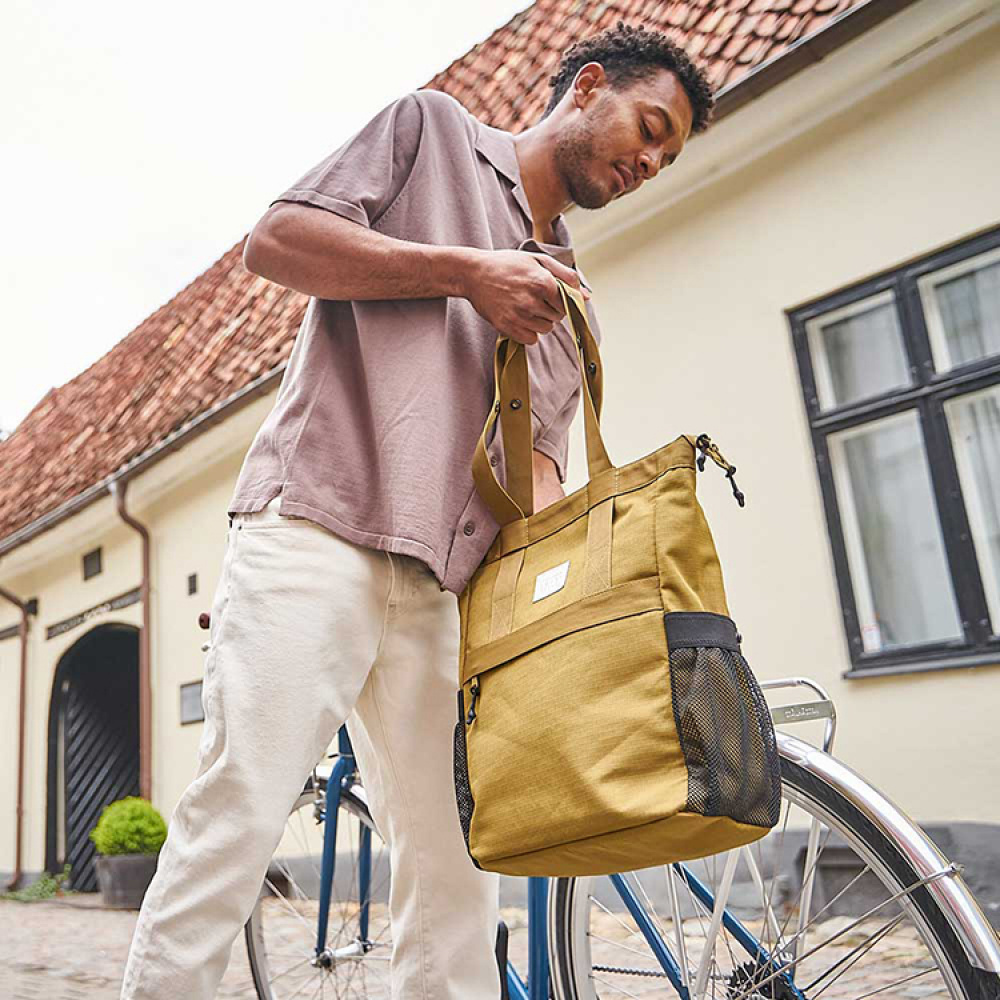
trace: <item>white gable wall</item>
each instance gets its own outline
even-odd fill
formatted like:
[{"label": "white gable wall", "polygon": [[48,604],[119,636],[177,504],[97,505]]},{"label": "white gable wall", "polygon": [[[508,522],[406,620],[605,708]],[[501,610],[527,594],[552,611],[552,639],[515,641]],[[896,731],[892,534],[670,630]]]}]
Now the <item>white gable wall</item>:
[{"label": "white gable wall", "polygon": [[[837,754],[872,779],[921,821],[1000,820],[1000,747],[995,739],[1000,667],[848,680],[841,677],[850,665],[811,439],[785,310],[1000,223],[1000,128],[1000,26],[994,25],[940,56],[933,46],[890,84],[742,167],[739,160],[725,164],[728,175],[712,183],[712,158],[725,141],[738,150],[742,115],[755,120],[762,142],[774,142],[781,125],[774,117],[788,88],[809,88],[811,74],[833,75],[833,62],[807,71],[720,124],[718,141],[696,137],[681,156],[686,174],[666,172],[643,188],[645,220],[631,226],[624,199],[610,214],[573,212],[570,223],[601,323],[605,381],[604,431],[612,461],[622,466],[682,434],[709,433],[738,471],[736,479],[748,502],[738,509],[723,471],[709,462],[697,486],[720,552],[731,612],[742,630],[747,659],[762,679],[804,674],[829,687],[841,716]],[[586,480],[580,415],[573,429],[568,492]],[[829,60],[852,58],[849,47]],[[654,206],[676,199],[657,215]],[[887,35],[895,18],[877,30]],[[867,35],[853,45],[872,46]],[[700,187],[685,198],[684,186]]]}]

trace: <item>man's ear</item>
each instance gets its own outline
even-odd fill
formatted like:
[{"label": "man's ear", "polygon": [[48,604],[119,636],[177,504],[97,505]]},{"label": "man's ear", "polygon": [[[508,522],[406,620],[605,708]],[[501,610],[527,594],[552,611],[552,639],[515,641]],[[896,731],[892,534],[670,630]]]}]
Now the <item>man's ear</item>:
[{"label": "man's ear", "polygon": [[578,70],[571,88],[575,107],[583,109],[598,99],[600,95],[600,91],[606,84],[607,78],[603,67],[599,62],[593,61],[584,65]]}]

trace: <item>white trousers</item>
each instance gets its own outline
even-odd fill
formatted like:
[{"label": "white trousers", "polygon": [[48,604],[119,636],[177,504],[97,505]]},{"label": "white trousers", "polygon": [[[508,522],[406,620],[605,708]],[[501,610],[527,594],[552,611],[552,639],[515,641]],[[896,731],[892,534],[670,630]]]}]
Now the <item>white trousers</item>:
[{"label": "white trousers", "polygon": [[211,1000],[224,975],[232,945],[250,914],[294,801],[346,720],[374,820],[391,852],[392,1000],[497,1000],[501,983],[495,957],[499,876],[476,869],[467,854],[453,786],[452,737],[457,715],[458,604],[454,594],[441,590],[430,569],[416,558],[358,546],[306,520],[279,517],[276,499],[261,512],[233,517],[221,579],[214,599],[203,683],[205,718],[196,776],[174,808],[156,872],[140,911],[124,977],[122,1000]]}]

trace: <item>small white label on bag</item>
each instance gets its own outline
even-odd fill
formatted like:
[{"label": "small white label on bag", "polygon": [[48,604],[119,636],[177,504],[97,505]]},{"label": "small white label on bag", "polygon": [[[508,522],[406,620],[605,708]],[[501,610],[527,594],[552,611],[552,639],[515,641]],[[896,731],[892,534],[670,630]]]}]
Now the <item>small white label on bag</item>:
[{"label": "small white label on bag", "polygon": [[561,590],[565,585],[567,578],[570,561],[567,561],[541,573],[536,577],[534,593],[532,601],[536,602]]}]

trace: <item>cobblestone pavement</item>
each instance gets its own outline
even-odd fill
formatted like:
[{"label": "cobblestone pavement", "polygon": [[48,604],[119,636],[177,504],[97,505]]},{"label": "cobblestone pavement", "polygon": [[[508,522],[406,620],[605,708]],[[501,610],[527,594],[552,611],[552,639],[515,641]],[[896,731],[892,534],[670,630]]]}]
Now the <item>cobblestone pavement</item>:
[{"label": "cobblestone pavement", "polygon": [[[137,917],[137,912],[105,909],[98,894],[83,894],[45,902],[23,903],[0,900],[0,999],[7,1000],[118,1000],[122,970]],[[860,998],[876,992],[881,1000],[919,1000],[934,995],[947,995],[936,970],[896,986],[891,985],[928,967],[928,955],[914,932],[901,925],[879,947],[879,959],[862,962],[822,994],[827,998]],[[595,963],[607,965],[608,969],[653,967],[648,957],[636,949],[634,930],[625,926],[618,914],[594,911],[591,929]],[[665,997],[677,995],[661,980],[613,971],[598,971],[595,975],[600,997],[628,996]],[[228,998],[255,998],[242,935],[234,943],[230,964],[218,996]],[[501,912],[510,929],[510,957],[520,970],[527,966],[527,915],[523,909],[504,907]],[[875,928],[855,927],[838,940],[838,952],[823,951],[821,972],[865,940]],[[288,941],[299,949],[302,929],[297,916],[279,911],[268,933],[288,931]],[[694,921],[684,921],[690,958],[697,959],[699,931]],[[817,929],[823,940],[850,923],[847,918],[834,918]],[[375,983],[384,976],[375,976],[370,992],[344,992],[352,996],[388,996]],[[372,913],[373,928],[385,922],[383,913]],[[805,969],[799,983],[804,986],[811,970]],[[335,990],[326,989],[325,996],[340,996]],[[820,990],[819,986],[806,992],[809,997]],[[673,934],[668,920],[663,931]],[[717,996],[725,997],[724,983]]]},{"label": "cobblestone pavement", "polygon": [[[118,1000],[124,966],[137,917],[137,911],[103,908],[99,893],[69,894],[60,900],[25,903],[0,900],[0,999],[9,1000]],[[234,944],[231,960],[219,996],[256,998],[241,935]]]}]

